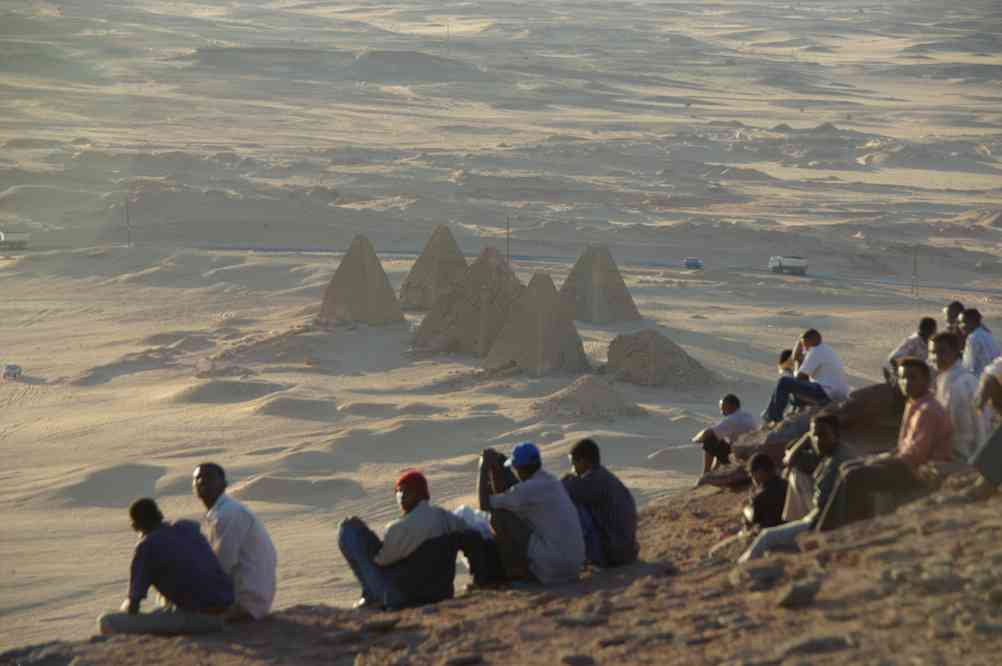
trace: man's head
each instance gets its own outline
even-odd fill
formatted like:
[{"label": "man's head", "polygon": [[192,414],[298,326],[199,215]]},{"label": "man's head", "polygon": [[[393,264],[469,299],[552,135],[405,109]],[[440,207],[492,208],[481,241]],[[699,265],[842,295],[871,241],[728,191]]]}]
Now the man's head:
[{"label": "man's head", "polygon": [[930,317],[925,317],[920,320],[918,328],[918,332],[919,336],[928,341],[937,331],[937,324],[936,320]]},{"label": "man's head", "polygon": [[837,447],[840,440],[840,430],[838,418],[833,412],[820,412],[811,421],[809,433],[813,447],[820,456],[828,458]]},{"label": "man's head", "polygon": [[200,463],[194,470],[192,482],[194,494],[203,502],[207,509],[211,509],[215,504],[220,496],[224,493],[227,486],[227,482],[224,470],[220,465],[212,462]]},{"label": "man's head", "polygon": [[819,345],[822,343],[822,335],[815,329],[809,329],[802,334],[801,339],[806,350]]},{"label": "man's head", "polygon": [[958,319],[960,315],[965,309],[964,305],[960,301],[954,300],[945,307],[943,308],[943,312],[946,318],[947,324],[954,324]]},{"label": "man's head", "polygon": [[910,399],[915,400],[920,399],[928,393],[931,382],[931,372],[927,363],[919,358],[907,357],[899,361],[898,368],[899,386],[902,393]]},{"label": "man's head", "polygon": [[967,308],[961,314],[959,320],[959,326],[966,336],[974,332],[977,328],[981,326],[982,320],[981,312],[974,308]]},{"label": "man's head", "polygon": [[579,441],[572,447],[569,453],[570,461],[576,475],[581,476],[601,464],[600,453],[598,445],[590,437]]},{"label": "man's head", "polygon": [[164,517],[155,501],[149,498],[142,498],[132,503],[129,509],[132,527],[134,530],[143,534],[148,534],[158,528],[163,523]]},{"label": "man's head", "polygon": [[938,371],[943,372],[947,371],[959,361],[962,353],[962,346],[959,338],[955,333],[944,331],[933,336],[929,343],[929,363],[934,366]]},{"label": "man's head", "polygon": [[395,487],[398,504],[404,514],[408,513],[412,510],[422,501],[430,501],[430,492],[427,479],[421,472],[415,469],[408,469],[397,480]]},{"label": "man's head", "polygon": [[538,448],[531,442],[522,442],[514,447],[512,454],[506,464],[512,469],[517,478],[521,481],[525,481],[532,477],[541,467],[541,457]]},{"label": "man's head", "polygon": [[719,405],[720,411],[725,417],[739,410],[741,406],[741,402],[737,396],[733,394],[727,394],[720,400]]},{"label": "man's head", "polygon": [[772,458],[765,453],[759,452],[752,456],[748,464],[748,472],[755,484],[760,486],[764,484],[776,474],[775,464]]}]

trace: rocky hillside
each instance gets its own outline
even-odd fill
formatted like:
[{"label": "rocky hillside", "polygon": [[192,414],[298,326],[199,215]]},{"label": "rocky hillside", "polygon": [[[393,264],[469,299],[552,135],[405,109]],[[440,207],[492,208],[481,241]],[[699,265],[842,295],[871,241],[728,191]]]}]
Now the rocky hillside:
[{"label": "rocky hillside", "polygon": [[730,664],[747,666],[786,663],[885,665],[926,664],[997,664],[1002,628],[1002,495],[980,504],[967,503],[958,490],[971,479],[956,479],[940,492],[890,515],[840,531],[807,539],[800,554],[773,557],[743,568],[705,554],[736,521],[742,495],[706,487],[674,498],[642,514],[643,562],[625,569],[591,573],[578,584],[551,589],[478,591],[435,606],[384,614],[360,613],[321,605],[288,607],[261,624],[233,627],[220,635],[190,638],[119,637],[76,643],[54,642],[0,654],[0,664],[88,665],[93,664],[414,664]]}]

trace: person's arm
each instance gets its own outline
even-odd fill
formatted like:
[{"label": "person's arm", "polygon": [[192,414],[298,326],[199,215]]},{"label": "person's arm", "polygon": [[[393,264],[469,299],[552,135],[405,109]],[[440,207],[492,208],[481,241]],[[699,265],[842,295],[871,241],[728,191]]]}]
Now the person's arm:
[{"label": "person's arm", "polygon": [[373,561],[380,566],[387,566],[395,563],[405,558],[415,550],[414,545],[415,537],[404,520],[398,520],[391,523],[387,528],[382,542],[382,546],[375,556]]},{"label": "person's arm", "polygon": [[996,377],[988,374],[983,374],[978,387],[975,399],[976,405],[979,410],[985,409],[989,406],[993,406],[997,413],[1002,414],[1002,385]]},{"label": "person's arm", "polygon": [[130,568],[130,583],[127,601],[123,605],[128,613],[136,615],[139,611],[141,600],[145,598],[152,581],[150,571],[149,550],[145,543],[140,543],[136,548]]},{"label": "person's arm", "polygon": [[796,378],[805,381],[811,381],[811,377],[816,373],[820,366],[819,355],[815,351],[816,348],[811,348],[804,357],[803,362],[798,366]]},{"label": "person's arm", "polygon": [[503,472],[501,468],[500,456],[494,449],[488,448],[483,450],[481,455],[477,489],[479,509],[483,511],[490,511],[491,507],[490,497],[498,492],[494,488],[503,488]]},{"label": "person's arm", "polygon": [[534,488],[534,484],[527,482],[522,482],[513,486],[503,493],[490,496],[489,500],[491,509],[499,509],[516,510],[525,506],[531,504],[535,501]]}]

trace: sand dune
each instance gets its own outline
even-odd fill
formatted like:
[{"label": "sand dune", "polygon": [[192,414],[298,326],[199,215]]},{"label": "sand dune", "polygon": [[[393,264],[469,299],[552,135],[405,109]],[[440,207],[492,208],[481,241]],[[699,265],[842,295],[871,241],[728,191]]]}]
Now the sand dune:
[{"label": "sand dune", "polygon": [[307,480],[303,479],[292,479],[261,475],[252,478],[233,487],[230,494],[242,500],[286,504],[297,504],[332,507],[344,499],[357,498],[363,494],[362,488],[353,480],[336,478]]},{"label": "sand dune", "polygon": [[58,488],[45,495],[48,501],[79,507],[95,507],[124,508],[139,497],[155,495],[156,482],[165,473],[165,468],[160,466],[133,464],[123,464],[99,468],[85,473],[81,480]]},{"label": "sand dune", "polygon": [[259,415],[330,422],[335,420],[337,416],[337,406],[335,400],[317,400],[280,396],[271,398],[266,398],[259,404],[254,406],[251,411],[255,414]]},{"label": "sand dune", "polygon": [[289,389],[288,385],[259,381],[212,380],[195,384],[168,395],[166,401],[177,404],[218,404],[239,403],[254,400],[270,394]]}]

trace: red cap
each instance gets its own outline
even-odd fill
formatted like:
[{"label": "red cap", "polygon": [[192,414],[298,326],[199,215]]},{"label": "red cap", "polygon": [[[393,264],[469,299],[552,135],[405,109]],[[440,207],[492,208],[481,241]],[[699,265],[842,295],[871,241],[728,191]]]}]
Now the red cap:
[{"label": "red cap", "polygon": [[404,485],[408,485],[415,489],[425,500],[430,500],[430,493],[427,479],[418,469],[410,469],[404,471],[395,484],[395,489],[399,491]]}]

